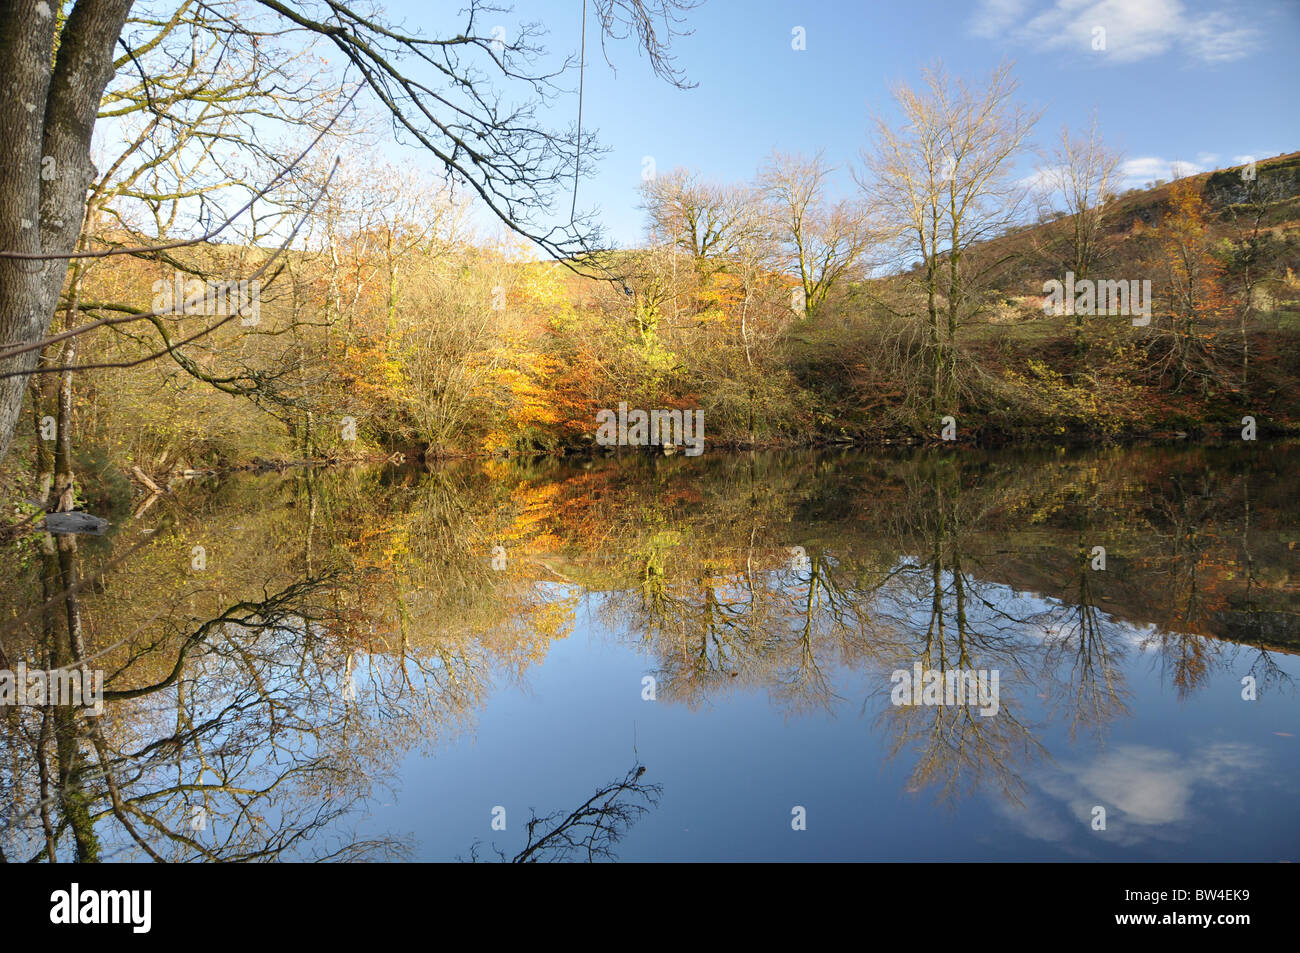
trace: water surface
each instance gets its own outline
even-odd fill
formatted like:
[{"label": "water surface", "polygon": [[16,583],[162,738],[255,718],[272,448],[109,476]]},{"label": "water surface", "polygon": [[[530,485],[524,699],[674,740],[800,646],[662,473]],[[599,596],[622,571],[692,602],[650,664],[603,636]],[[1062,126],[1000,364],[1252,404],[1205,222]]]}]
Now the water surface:
[{"label": "water surface", "polygon": [[[3,646],[32,665],[69,659],[65,606],[49,573],[74,567],[84,647],[104,669],[109,691],[98,723],[58,710],[10,709],[0,741],[5,856],[26,860],[43,848],[42,789],[62,860],[91,849],[110,859],[262,860],[311,858],[725,860],[1295,860],[1300,852],[1300,730],[1295,445],[1064,450],[936,450],[890,455],[850,452],[464,463],[430,472],[395,468],[234,477],[188,487],[139,514],[116,513],[111,533],[49,555],[35,538],[5,551]],[[891,674],[924,670],[998,674],[997,713],[970,704],[894,705]]]}]

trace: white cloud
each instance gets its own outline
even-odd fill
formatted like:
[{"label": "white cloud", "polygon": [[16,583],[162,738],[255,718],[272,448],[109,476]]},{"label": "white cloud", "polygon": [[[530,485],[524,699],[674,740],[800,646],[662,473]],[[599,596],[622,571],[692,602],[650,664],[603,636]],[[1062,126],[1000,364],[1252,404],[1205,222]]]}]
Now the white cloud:
[{"label": "white cloud", "polygon": [[1033,172],[1016,180],[1019,186],[1035,194],[1053,192],[1057,190],[1059,184],[1063,179],[1066,173],[1065,167],[1055,165],[1036,168]]},{"label": "white cloud", "polygon": [[1123,188],[1140,187],[1151,181],[1159,180],[1172,181],[1176,179],[1206,171],[1214,167],[1211,163],[1200,164],[1178,159],[1170,160],[1152,156],[1128,159],[1121,163],[1120,168],[1121,183]]},{"label": "white cloud", "polygon": [[1008,799],[994,799],[991,805],[994,811],[1013,823],[1026,837],[1065,846],[1076,834],[1076,824],[1060,813],[1054,800],[1030,790],[1023,794],[1018,805]]},{"label": "white cloud", "polygon": [[1194,769],[1173,752],[1126,744],[1087,765],[1068,767],[1081,790],[1071,800],[1072,813],[1081,821],[1090,817],[1093,804],[1109,805],[1111,814],[1118,813],[1131,823],[1145,825],[1163,825],[1184,821],[1189,817]]},{"label": "white cloud", "polygon": [[[1002,807],[998,812],[1013,821],[1027,837],[1060,844],[1070,834],[1090,830],[1094,805],[1106,807],[1109,839],[1120,844],[1179,837],[1178,831],[1199,818],[1193,804],[1201,797],[1241,809],[1234,792],[1251,782],[1267,764],[1262,752],[1252,745],[1219,741],[1182,755],[1169,750],[1125,743],[1084,763],[1061,763],[1055,771],[1042,773],[1025,797],[1025,810]],[[1049,806],[1051,801],[1059,805],[1069,822]]]},{"label": "white cloud", "polygon": [[1232,165],[1243,165],[1252,162],[1257,162],[1285,154],[1285,151],[1273,149],[1263,149],[1247,154],[1234,155]]},{"label": "white cloud", "polygon": [[991,38],[999,36],[1020,19],[1030,0],[982,0],[971,21],[970,28],[977,35]]},{"label": "white cloud", "polygon": [[1257,32],[1253,28],[1236,26],[1226,12],[1217,11],[1189,24],[1185,38],[1185,42],[1191,53],[1209,63],[1229,62],[1238,59],[1247,54],[1254,48]]},{"label": "white cloud", "polygon": [[[1061,51],[1100,58],[1102,62],[1125,63],[1176,51],[1211,64],[1233,61],[1249,54],[1257,45],[1261,33],[1220,9],[1190,10],[1183,0],[1032,0],[995,0],[981,0],[969,24],[973,34],[990,38],[1001,37],[1045,51]],[[1095,49],[1098,40],[1104,40],[1104,49]]]}]

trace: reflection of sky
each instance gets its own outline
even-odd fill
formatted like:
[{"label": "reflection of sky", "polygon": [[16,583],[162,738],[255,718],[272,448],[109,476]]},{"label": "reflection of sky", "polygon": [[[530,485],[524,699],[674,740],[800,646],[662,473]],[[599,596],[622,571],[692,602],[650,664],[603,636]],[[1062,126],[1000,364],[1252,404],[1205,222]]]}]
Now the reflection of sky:
[{"label": "reflection of sky", "polygon": [[[1300,781],[1294,694],[1265,695],[1253,703],[1240,700],[1240,679],[1249,663],[1215,674],[1201,691],[1181,704],[1149,664],[1128,672],[1133,683],[1132,717],[1115,723],[1106,749],[1092,744],[1068,745],[1051,730],[1044,739],[1056,760],[1027,773],[1030,789],[1021,806],[988,798],[1000,821],[1000,837],[1036,858],[1068,855],[1092,859],[1294,860],[1300,852],[1300,812],[1295,809],[1294,793]],[[1092,831],[1093,808],[1106,809],[1106,831]],[[1294,656],[1274,657],[1292,677],[1300,668]]]},{"label": "reflection of sky", "polygon": [[[1165,850],[1176,850],[1178,841],[1218,824],[1224,811],[1240,813],[1251,799],[1246,790],[1270,785],[1264,746],[1241,742],[1213,742],[1181,754],[1169,749],[1128,743],[1096,754],[1090,760],[1060,763],[1056,772],[1044,772],[1034,779],[1034,790],[1021,809],[1003,801],[996,805],[998,812],[1027,837],[1063,847],[1079,842],[1078,831],[1085,831],[1109,846],[1136,847],[1163,841]],[[1093,812],[1098,805],[1106,809],[1106,831],[1092,832]]]},{"label": "reflection of sky", "polygon": [[[713,696],[696,711],[664,699],[643,702],[641,680],[657,664],[601,627],[600,596],[580,601],[574,635],[552,645],[545,661],[527,671],[525,685],[500,684],[478,712],[474,730],[440,745],[432,756],[409,755],[401,765],[397,798],[375,806],[363,830],[412,835],[420,859],[448,859],[465,854],[476,839],[512,854],[522,845],[522,828],[532,808],[539,814],[573,808],[639,760],[647,766],[646,781],[664,785],[661,805],[635,825],[618,849],[622,860],[736,860],[1295,859],[1300,850],[1300,809],[1291,793],[1300,788],[1296,697],[1288,688],[1249,704],[1240,700],[1240,681],[1255,653],[1243,652],[1181,702],[1149,654],[1126,652],[1122,664],[1130,714],[1110,721],[1105,744],[1082,731],[1074,742],[1037,684],[1021,684],[1004,670],[1003,690],[1048,755],[1015,763],[1026,788],[1017,806],[992,785],[954,803],[937,804],[934,789],[912,787],[913,751],[888,759],[889,740],[875,718],[876,673],[831,670],[837,700],[832,710],[788,715],[770,702],[767,691],[738,687]],[[1146,630],[1115,623],[1118,642],[1134,647]],[[507,832],[490,830],[491,809],[507,807]],[[1107,808],[1107,831],[1090,829],[1094,804]],[[807,808],[807,831],[791,830],[791,809]],[[1274,659],[1292,677],[1300,675],[1300,659],[1281,655]]]}]

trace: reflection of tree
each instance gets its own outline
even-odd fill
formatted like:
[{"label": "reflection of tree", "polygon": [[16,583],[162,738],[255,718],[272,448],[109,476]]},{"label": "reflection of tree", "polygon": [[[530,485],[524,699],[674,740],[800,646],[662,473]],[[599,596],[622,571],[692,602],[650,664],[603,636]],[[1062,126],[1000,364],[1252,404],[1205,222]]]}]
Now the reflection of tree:
[{"label": "reflection of tree", "polygon": [[[51,859],[73,852],[82,860],[133,853],[155,859],[246,860],[310,856],[336,859],[396,852],[397,844],[357,840],[341,827],[411,745],[427,745],[469,716],[487,691],[493,670],[519,673],[570,627],[574,597],[544,592],[513,563],[510,572],[494,573],[484,555],[500,531],[481,492],[458,470],[374,496],[371,476],[308,472],[292,480],[228,480],[153,526],[149,553],[114,559],[92,579],[94,592],[78,583],[75,547],[46,538],[40,574],[20,580],[39,594],[20,597],[40,609],[9,620],[3,645],[24,645],[30,668],[88,663],[105,671],[105,715],[97,720],[66,709],[23,709],[8,713],[0,789],[6,798],[0,821],[10,855]],[[209,549],[207,568],[190,572],[190,547],[198,541]],[[473,514],[464,506],[464,493],[479,502]]]},{"label": "reflection of tree", "polygon": [[[1257,623],[1261,616],[1257,602],[1257,589],[1262,590],[1257,574],[1257,565],[1251,538],[1252,522],[1252,512],[1250,490],[1250,472],[1242,475],[1242,492],[1243,514],[1240,542],[1243,568],[1244,589],[1232,607]],[[1253,661],[1247,673],[1255,678],[1260,694],[1275,687],[1292,684],[1293,680],[1278,664],[1267,649],[1256,647],[1253,651]]]},{"label": "reflection of tree", "polygon": [[658,662],[657,678],[667,696],[694,706],[737,685],[768,688],[774,701],[789,712],[829,707],[835,699],[830,670],[863,651],[864,631],[859,609],[867,599],[832,555],[814,551],[803,566],[792,566],[786,551],[756,548],[753,531],[737,553],[723,545],[697,557],[694,546],[635,555],[635,585],[605,597],[605,615],[611,626],[625,631],[653,652]]},{"label": "reflection of tree", "polygon": [[1256,679],[1257,692],[1261,695],[1268,690],[1294,685],[1294,680],[1276,661],[1273,654],[1264,649],[1254,649],[1251,653],[1253,659],[1247,673]]},{"label": "reflection of tree", "polygon": [[1196,690],[1206,684],[1214,664],[1218,659],[1219,644],[1203,636],[1177,632],[1160,632],[1152,638],[1159,651],[1162,663],[1180,699],[1186,698]]},{"label": "reflection of tree", "polygon": [[[78,550],[49,536],[1,555],[0,603],[31,607],[0,620],[1,662],[51,668],[87,662],[106,671],[108,711],[98,721],[55,707],[0,712],[0,825],[31,839],[20,847],[2,843],[9,858],[157,856],[171,860],[392,854],[395,844],[354,841],[341,827],[408,749],[431,745],[469,721],[497,678],[520,677],[573,627],[577,608],[594,603],[603,625],[645,650],[665,702],[703,706],[735,690],[765,691],[783,712],[834,708],[846,678],[866,679],[874,695],[893,669],[999,669],[1005,696],[995,717],[958,706],[889,707],[881,716],[894,752],[915,748],[914,784],[932,784],[951,797],[988,780],[1014,792],[1022,763],[1039,752],[1008,689],[1034,680],[1072,730],[1098,731],[1123,711],[1124,619],[1155,625],[1180,692],[1205,681],[1220,651],[1225,617],[1258,652],[1250,670],[1264,684],[1281,678],[1268,647],[1288,642],[1288,592],[1287,457],[1249,498],[1246,520],[1223,506],[1239,486],[1199,456],[1173,460],[1135,449],[1131,454],[1047,465],[999,465],[975,454],[946,460],[746,456],[607,463],[566,470],[556,463],[451,465],[433,473],[311,472],[287,480],[235,478],[182,499],[166,497],[150,511],[146,549],[124,544],[143,523]],[[1112,540],[1110,571],[1093,573],[1079,550]],[[189,572],[189,550],[198,541],[210,547],[208,571]],[[505,571],[494,570],[488,553],[499,541],[510,555]],[[198,811],[207,829],[190,829]]]},{"label": "reflection of tree", "polygon": [[777,591],[789,601],[786,611],[792,622],[783,640],[786,644],[782,663],[773,674],[773,694],[790,710],[805,707],[828,707],[835,697],[821,649],[825,640],[822,636],[851,638],[853,612],[852,597],[841,585],[835,573],[834,559],[823,553],[814,553],[807,557],[806,577],[796,568],[791,573],[795,578]]},{"label": "reflection of tree", "polygon": [[[986,716],[964,698],[954,705],[888,705],[881,717],[892,737],[891,758],[906,748],[918,749],[912,780],[913,786],[938,785],[943,798],[953,798],[992,779],[1012,799],[1025,788],[1016,764],[1042,752],[1041,747],[1017,716],[1013,698],[1003,690],[1013,676],[1028,677],[1026,661],[1041,653],[1041,646],[1029,637],[1030,620],[1017,615],[999,588],[978,579],[972,570],[980,562],[967,551],[970,539],[980,532],[985,513],[978,502],[961,491],[960,472],[947,461],[925,460],[910,479],[906,505],[897,510],[895,522],[899,551],[918,555],[906,558],[882,595],[877,634],[887,645],[887,667],[911,671],[914,663],[943,676],[955,670],[1000,672],[1000,697],[997,714]],[[888,696],[887,671],[880,674],[882,692]]]},{"label": "reflection of tree", "polygon": [[1076,584],[1066,599],[1056,603],[1042,614],[1047,636],[1046,670],[1056,675],[1058,686],[1050,689],[1058,710],[1063,708],[1072,740],[1081,727],[1101,734],[1112,719],[1128,713],[1121,667],[1125,651],[1114,626],[1097,605],[1090,550],[1081,539],[1078,555]]},{"label": "reflection of tree", "polygon": [[694,546],[682,546],[665,551],[663,546],[652,545],[642,552],[628,554],[619,562],[633,575],[634,584],[605,597],[604,614],[614,627],[625,629],[635,641],[651,647],[661,662],[657,677],[665,694],[693,706],[729,687],[727,683],[745,671],[749,675],[766,653],[764,626],[754,624],[765,617],[768,607],[761,592],[752,585],[753,574],[721,571],[719,553],[699,553]]},{"label": "reflection of tree", "polygon": [[[557,811],[543,817],[532,815],[526,825],[527,842],[523,849],[508,860],[512,863],[564,862],[569,861],[591,862],[617,859],[614,848],[632,825],[657,804],[662,791],[662,785],[645,783],[641,779],[647,769],[638,763],[621,779],[603,786],[577,808],[567,813]],[[478,843],[471,848],[470,859],[477,861]],[[500,860],[507,860],[506,853],[496,849]]]},{"label": "reflection of tree", "polygon": [[[334,704],[336,689],[327,678],[307,676],[311,627],[325,622],[311,597],[327,588],[325,578],[296,583],[259,601],[240,601],[164,648],[156,643],[132,652],[107,675],[102,718],[62,707],[41,710],[42,725],[32,755],[40,782],[37,802],[10,819],[19,828],[35,814],[41,821],[45,842],[31,859],[56,860],[64,833],[72,832],[78,861],[138,852],[152,860],[264,860],[303,854],[339,859],[394,852],[392,843],[350,840],[321,854],[306,843],[341,818],[380,776],[380,765],[360,752],[372,727],[347,738],[345,707]],[[129,687],[136,666],[162,672],[159,678]],[[45,767],[52,755],[59,769],[52,782]],[[79,666],[87,657],[75,649],[68,663]]]},{"label": "reflection of tree", "polygon": [[1218,608],[1216,595],[1201,578],[1210,558],[1210,551],[1217,543],[1217,514],[1223,502],[1222,493],[1216,490],[1213,471],[1197,473],[1194,480],[1179,472],[1171,473],[1155,508],[1161,529],[1158,533],[1167,548],[1160,558],[1167,602],[1172,612],[1170,630],[1161,631],[1154,639],[1179,697],[1184,698],[1206,683],[1220,652],[1221,643],[1203,636],[1212,612]]}]

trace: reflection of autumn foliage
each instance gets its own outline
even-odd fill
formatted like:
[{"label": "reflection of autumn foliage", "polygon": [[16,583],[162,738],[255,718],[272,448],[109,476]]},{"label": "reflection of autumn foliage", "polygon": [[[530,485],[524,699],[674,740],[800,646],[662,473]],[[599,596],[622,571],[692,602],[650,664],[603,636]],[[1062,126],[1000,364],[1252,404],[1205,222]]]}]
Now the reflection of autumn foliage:
[{"label": "reflection of autumn foliage", "polygon": [[[236,811],[265,769],[259,751],[294,752],[281,817],[309,823],[298,797],[321,795],[341,810],[409,748],[432,745],[470,722],[498,679],[523,678],[585,613],[645,652],[661,701],[702,707],[735,691],[763,692],[785,712],[830,708],[884,697],[895,668],[998,669],[1003,673],[1002,709],[993,719],[959,708],[883,708],[878,723],[899,755],[914,757],[912,781],[953,796],[990,783],[1014,794],[1021,765],[1037,751],[1014,680],[1042,690],[1051,717],[1096,733],[1125,710],[1124,660],[1134,627],[1150,626],[1169,682],[1184,696],[1203,686],[1249,642],[1252,670],[1278,681],[1269,653],[1300,648],[1292,510],[1295,449],[1282,446],[1256,458],[1229,449],[1129,449],[1083,455],[900,457],[765,455],[587,461],[466,461],[434,470],[354,470],[232,479],[161,501],[123,536],[87,541],[77,556],[86,585],[78,600],[86,651],[102,654],[113,700],[100,726],[105,759],[123,765],[144,750],[149,773],[122,787],[124,797],[173,832],[192,805],[203,762],[236,738],[243,754],[203,796],[213,816]],[[47,658],[49,631],[39,609],[53,577],[35,549],[6,550],[5,605],[37,607],[0,625],[7,657]],[[17,755],[4,781],[26,823],[39,830],[41,724],[6,721]],[[130,840],[102,785],[88,775],[81,795],[64,798],[87,850]],[[232,856],[283,847],[295,832],[244,827],[220,847]],[[170,857],[190,857],[199,848],[160,832]],[[1105,572],[1089,569],[1089,550],[1099,544],[1108,552]],[[150,788],[166,769],[179,770],[183,785]],[[191,569],[192,548],[206,546],[206,569]],[[496,569],[490,553],[499,544],[506,558]]]}]

